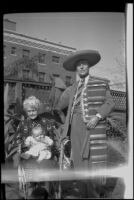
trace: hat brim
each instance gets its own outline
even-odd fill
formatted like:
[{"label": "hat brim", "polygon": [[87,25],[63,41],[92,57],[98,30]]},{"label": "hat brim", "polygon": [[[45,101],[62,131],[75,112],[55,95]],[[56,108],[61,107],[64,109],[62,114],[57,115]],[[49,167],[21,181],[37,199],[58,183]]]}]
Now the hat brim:
[{"label": "hat brim", "polygon": [[98,63],[100,61],[101,57],[98,51],[92,50],[85,50],[83,51],[79,51],[75,53],[70,55],[67,57],[66,58],[63,63],[63,66],[66,70],[71,71],[76,71],[76,62],[78,62],[80,60],[85,60],[89,63],[89,67],[91,67]]}]

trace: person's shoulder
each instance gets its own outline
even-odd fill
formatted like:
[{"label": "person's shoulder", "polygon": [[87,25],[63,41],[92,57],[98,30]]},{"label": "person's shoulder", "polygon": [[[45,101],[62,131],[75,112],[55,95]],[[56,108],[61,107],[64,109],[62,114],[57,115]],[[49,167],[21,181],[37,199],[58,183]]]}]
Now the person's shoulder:
[{"label": "person's shoulder", "polygon": [[65,89],[63,93],[70,93],[72,90],[74,86],[74,84],[72,85],[67,87],[66,90]]},{"label": "person's shoulder", "polygon": [[[67,90],[63,90],[65,91],[61,94],[60,99],[61,100],[62,98],[63,102],[65,99],[68,99],[70,96],[72,90],[72,86],[70,86],[65,89]],[[63,99],[64,99],[64,100],[63,100]]]},{"label": "person's shoulder", "polygon": [[105,90],[110,90],[110,85],[109,87],[110,80],[109,79],[96,76],[90,76],[90,79],[88,79],[87,87],[89,85],[93,86],[97,86],[97,85],[99,86],[103,86],[107,89]]},{"label": "person's shoulder", "polygon": [[31,120],[30,119],[30,118],[25,117],[27,118],[22,118],[21,121],[22,124],[29,124]]},{"label": "person's shoulder", "polygon": [[102,77],[94,76],[90,76],[91,80],[96,81],[100,81],[98,82],[102,83],[100,82],[108,84],[110,83],[110,80],[106,78]]}]

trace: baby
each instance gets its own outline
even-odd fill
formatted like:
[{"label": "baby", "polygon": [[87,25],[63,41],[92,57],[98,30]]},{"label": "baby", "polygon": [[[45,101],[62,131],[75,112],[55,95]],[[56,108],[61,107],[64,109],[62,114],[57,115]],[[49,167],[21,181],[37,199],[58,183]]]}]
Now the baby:
[{"label": "baby", "polygon": [[34,157],[38,157],[37,161],[39,162],[43,160],[44,159],[50,159],[51,157],[51,153],[50,148],[53,144],[53,140],[49,137],[45,135],[43,131],[41,126],[39,125],[37,126],[35,126],[32,130],[32,136],[28,136],[25,141],[25,145],[28,147],[30,147],[30,149],[23,154],[25,154],[24,157],[28,159],[30,156]]}]

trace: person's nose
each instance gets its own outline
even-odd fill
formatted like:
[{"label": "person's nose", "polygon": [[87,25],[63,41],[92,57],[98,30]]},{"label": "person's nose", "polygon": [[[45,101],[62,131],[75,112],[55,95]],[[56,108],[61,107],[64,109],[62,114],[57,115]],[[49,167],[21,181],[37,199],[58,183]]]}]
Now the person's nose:
[{"label": "person's nose", "polygon": [[85,65],[81,64],[80,67],[80,69],[83,69],[83,66]]}]

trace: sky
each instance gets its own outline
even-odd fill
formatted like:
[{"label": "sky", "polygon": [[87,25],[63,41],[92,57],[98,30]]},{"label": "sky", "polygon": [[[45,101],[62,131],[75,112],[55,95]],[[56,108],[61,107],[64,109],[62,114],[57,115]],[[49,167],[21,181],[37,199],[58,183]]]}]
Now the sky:
[{"label": "sky", "polygon": [[[99,51],[101,55],[101,61],[96,65],[94,69],[96,74],[102,76],[107,77],[111,79],[124,81],[124,77],[125,69],[121,68],[116,61],[116,58],[123,63],[125,58],[125,42],[124,44],[125,38],[125,13],[99,12],[88,12],[68,13],[70,12],[64,13],[58,13],[35,13],[7,14],[3,17],[14,21],[17,23],[16,27],[16,31],[20,33],[35,37],[41,39],[47,38],[47,40],[56,43],[61,43],[61,44],[76,48],[78,50],[90,49]],[[120,77],[116,76],[120,73]]]}]

